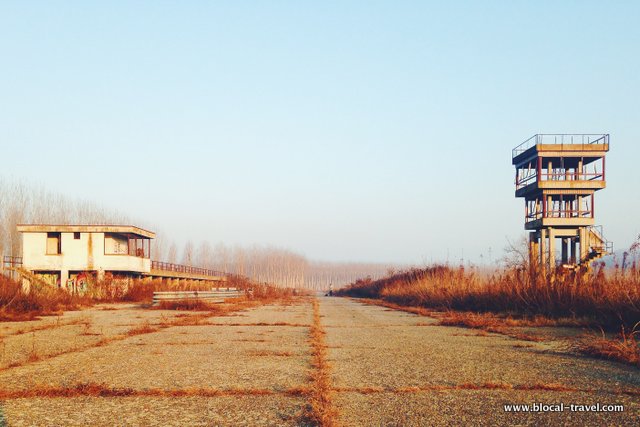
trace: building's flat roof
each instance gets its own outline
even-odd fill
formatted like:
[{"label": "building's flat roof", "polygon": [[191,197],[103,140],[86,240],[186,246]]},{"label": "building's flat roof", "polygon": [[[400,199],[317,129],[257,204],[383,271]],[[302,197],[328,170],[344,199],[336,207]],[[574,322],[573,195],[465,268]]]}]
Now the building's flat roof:
[{"label": "building's flat roof", "polygon": [[17,224],[17,230],[24,233],[53,232],[87,232],[110,233],[116,233],[127,234],[152,239],[156,237],[155,233],[135,226],[127,225],[67,225],[45,224]]}]

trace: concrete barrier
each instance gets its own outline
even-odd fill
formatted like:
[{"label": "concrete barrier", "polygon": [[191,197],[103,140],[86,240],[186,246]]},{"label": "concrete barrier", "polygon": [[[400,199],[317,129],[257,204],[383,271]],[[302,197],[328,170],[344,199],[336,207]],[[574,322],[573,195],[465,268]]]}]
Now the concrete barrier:
[{"label": "concrete barrier", "polygon": [[153,292],[153,305],[157,306],[163,301],[199,300],[202,300],[208,302],[224,302],[224,299],[241,297],[245,295],[244,291],[234,288],[215,288],[209,291],[169,291]]}]

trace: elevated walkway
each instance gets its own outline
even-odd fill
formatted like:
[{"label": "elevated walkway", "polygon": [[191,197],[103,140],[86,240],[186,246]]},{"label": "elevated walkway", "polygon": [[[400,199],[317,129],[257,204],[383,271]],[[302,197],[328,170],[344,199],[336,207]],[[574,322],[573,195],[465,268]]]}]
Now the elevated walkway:
[{"label": "elevated walkway", "polygon": [[144,277],[159,278],[193,280],[203,280],[208,281],[223,282],[227,281],[228,274],[223,272],[214,270],[190,266],[176,264],[156,261],[152,261],[151,266],[151,272],[142,274]]}]

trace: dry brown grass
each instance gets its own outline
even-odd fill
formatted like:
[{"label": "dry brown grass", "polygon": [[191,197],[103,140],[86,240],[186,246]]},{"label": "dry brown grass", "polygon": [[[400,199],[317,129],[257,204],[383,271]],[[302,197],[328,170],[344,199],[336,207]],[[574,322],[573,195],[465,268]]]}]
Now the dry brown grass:
[{"label": "dry brown grass", "polygon": [[262,357],[267,357],[271,356],[276,357],[290,357],[294,355],[294,353],[286,351],[280,351],[260,350],[256,350],[258,351],[253,351],[249,352],[249,355],[253,356]]},{"label": "dry brown grass", "polygon": [[281,394],[293,396],[301,396],[309,393],[305,388],[293,388],[280,391],[265,389],[223,389],[201,388],[175,389],[146,389],[118,388],[110,387],[104,384],[88,383],[82,383],[71,386],[63,387],[40,385],[23,390],[0,390],[0,400],[27,398],[64,398],[87,397],[188,397],[196,396],[203,397],[238,396],[259,396]]},{"label": "dry brown grass", "polygon": [[640,265],[624,269],[618,268],[606,273],[601,266],[590,274],[557,271],[545,276],[534,266],[523,265],[501,271],[487,277],[461,267],[456,269],[445,266],[438,266],[401,272],[376,281],[368,279],[357,281],[348,287],[338,291],[339,295],[380,300],[401,306],[444,311],[456,310],[507,315],[543,326],[571,323],[582,324],[597,324],[607,329],[618,328],[622,324],[629,329],[640,320]]},{"label": "dry brown grass", "polygon": [[126,336],[132,336],[151,333],[155,332],[159,330],[159,328],[157,327],[152,326],[149,322],[145,322],[144,324],[132,328],[125,333]]},{"label": "dry brown grass", "polygon": [[154,309],[165,310],[197,311],[206,311],[214,309],[214,303],[209,303],[203,300],[197,299],[192,300],[163,301],[161,301],[158,305],[153,307]]},{"label": "dry brown grass", "polygon": [[[453,385],[441,385],[437,384],[421,386],[412,386],[392,388],[374,387],[351,387],[335,388],[334,391],[339,392],[353,392],[363,394],[388,393],[396,393],[400,394],[436,391],[467,390],[489,390],[544,391],[567,392],[583,391],[581,392],[591,392],[594,390],[588,389],[579,389],[558,383],[547,383],[521,384],[515,385],[503,382],[494,382],[490,381],[482,383],[465,383]],[[608,393],[615,394],[628,394],[638,392],[635,390],[612,390]]]},{"label": "dry brown grass", "polygon": [[[101,281],[91,280],[86,295],[76,295],[59,288],[39,285],[33,286],[29,292],[25,292],[20,284],[0,274],[0,321],[20,321],[37,320],[39,316],[58,315],[67,310],[73,310],[93,305],[97,302],[138,302],[150,305],[154,291],[193,290],[202,290],[202,284],[198,281],[183,280],[176,284],[163,279],[123,280],[110,278]],[[273,303],[287,305],[297,302],[297,297],[293,289],[255,283],[243,277],[229,276],[228,281],[221,285],[225,287],[236,287],[242,290],[252,290],[246,297],[229,300],[230,303],[243,303],[248,297],[251,301],[244,306],[246,307]],[[175,310],[206,311],[217,310],[214,304],[209,304],[203,301],[166,303],[163,309]],[[106,307],[103,310],[109,310],[114,308]]]},{"label": "dry brown grass", "polygon": [[594,335],[588,336],[584,336],[574,345],[574,349],[584,354],[594,357],[616,361],[640,367],[640,343],[636,340],[635,335],[640,332],[634,329],[631,333],[626,333],[623,327],[618,337],[614,338],[607,338],[604,333],[600,336]]},{"label": "dry brown grass", "polygon": [[464,383],[457,386],[456,385],[456,389],[478,390],[483,389],[488,389],[493,390],[497,389],[504,390],[512,390],[514,387],[510,384],[502,382],[486,382],[481,384],[468,383]]},{"label": "dry brown grass", "polygon": [[[306,387],[294,387],[282,390],[239,388],[224,389],[202,388],[172,389],[147,389],[117,388],[95,383],[82,383],[64,387],[56,386],[38,385],[22,390],[0,390],[0,400],[31,398],[65,398],[88,397],[201,397],[242,396],[286,395],[297,397],[303,396],[310,397],[314,395],[314,389]],[[414,386],[393,388],[373,387],[351,387],[333,388],[333,392],[358,393],[362,394],[395,393],[400,394],[439,391],[464,390],[499,390],[522,391],[581,392],[592,393],[596,390],[575,388],[558,383],[512,384],[500,382],[486,382],[484,383],[466,383],[455,385],[440,385]],[[640,389],[625,389],[603,390],[597,392],[615,395],[621,395],[640,396]]]},{"label": "dry brown grass", "polygon": [[522,333],[512,329],[513,327],[536,326],[565,325],[578,325],[573,319],[561,319],[555,320],[537,316],[527,319],[515,319],[509,316],[498,316],[488,313],[459,312],[455,311],[437,312],[418,307],[404,306],[380,300],[365,298],[355,300],[363,303],[382,306],[419,315],[432,317],[438,319],[438,323],[418,323],[414,326],[453,326],[470,328],[478,331],[473,336],[488,336],[488,333],[495,333],[526,341],[540,342],[545,340],[545,338],[534,335]]},{"label": "dry brown grass", "polygon": [[[537,342],[545,341],[545,337],[519,331],[513,328],[524,327],[539,327],[562,326],[574,327],[587,325],[584,319],[570,318],[548,318],[540,315],[520,318],[516,318],[503,314],[464,312],[449,310],[442,312],[429,311],[425,309],[417,310],[413,307],[407,307],[381,300],[365,298],[356,300],[358,301],[437,318],[439,320],[438,325],[464,327],[477,330],[475,336],[488,336],[488,333],[495,333],[504,335],[524,341]],[[604,332],[602,336],[592,335],[583,337],[571,345],[573,349],[583,354],[598,358],[612,360],[640,367],[640,344],[635,337],[640,331],[636,330],[640,322],[638,322],[631,333],[626,334],[623,326],[622,331],[617,338],[606,338]],[[523,345],[517,345],[514,347],[526,347]]]},{"label": "dry brown grass", "polygon": [[312,352],[312,365],[313,369],[310,374],[312,385],[309,395],[309,402],[304,414],[304,422],[319,426],[326,427],[336,426],[338,413],[332,401],[332,393],[330,373],[330,366],[327,360],[327,349],[325,343],[325,332],[322,327],[318,301],[314,298],[312,301],[313,307],[313,321],[310,331],[310,341]]},{"label": "dry brown grass", "polygon": [[[448,311],[437,315],[439,319],[439,325],[464,327],[474,329],[481,331],[477,336],[487,336],[487,333],[495,333],[509,336],[516,339],[527,341],[540,342],[546,340],[542,337],[517,331],[512,329],[513,327],[532,326],[542,326],[536,322],[539,317],[533,320],[525,319],[516,319],[499,317],[486,313],[477,313]],[[549,320],[545,318],[541,325],[548,326]]]},{"label": "dry brown grass", "polygon": [[[265,322],[243,323],[218,323],[208,322],[207,325],[210,326],[235,326],[233,327],[242,326],[272,326],[279,327],[277,326],[294,327],[311,327],[307,324],[297,323],[279,322],[269,323]],[[242,331],[237,332],[242,334]]]},{"label": "dry brown grass", "polygon": [[79,318],[62,321],[60,316],[58,316],[55,322],[45,323],[28,328],[22,329],[18,329],[12,332],[7,333],[4,335],[5,337],[25,334],[35,332],[47,330],[54,329],[61,327],[75,325],[84,325],[87,323],[87,319],[83,318]]},{"label": "dry brown grass", "polygon": [[25,292],[21,284],[10,279],[0,274],[0,321],[28,321],[37,319],[41,316],[47,316],[59,314],[66,310],[71,310],[92,305],[93,301],[90,298],[73,295],[63,290],[52,287],[47,287],[33,286],[29,292]]}]

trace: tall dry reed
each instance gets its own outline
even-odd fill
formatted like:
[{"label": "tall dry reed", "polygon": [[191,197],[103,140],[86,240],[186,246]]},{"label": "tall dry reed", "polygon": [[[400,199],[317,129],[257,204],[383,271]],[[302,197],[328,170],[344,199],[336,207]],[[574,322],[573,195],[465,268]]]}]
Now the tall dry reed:
[{"label": "tall dry reed", "polygon": [[338,292],[339,295],[380,299],[401,305],[426,307],[435,309],[501,313],[519,316],[533,316],[540,315],[552,318],[582,318],[606,328],[618,329],[621,324],[631,329],[640,319],[640,270],[636,265],[625,269],[617,268],[605,272],[604,266],[600,265],[590,272],[568,272],[560,270],[544,276],[535,266],[513,267],[486,277],[473,270],[438,265],[422,269],[414,269],[394,274],[379,280],[359,280]]}]

